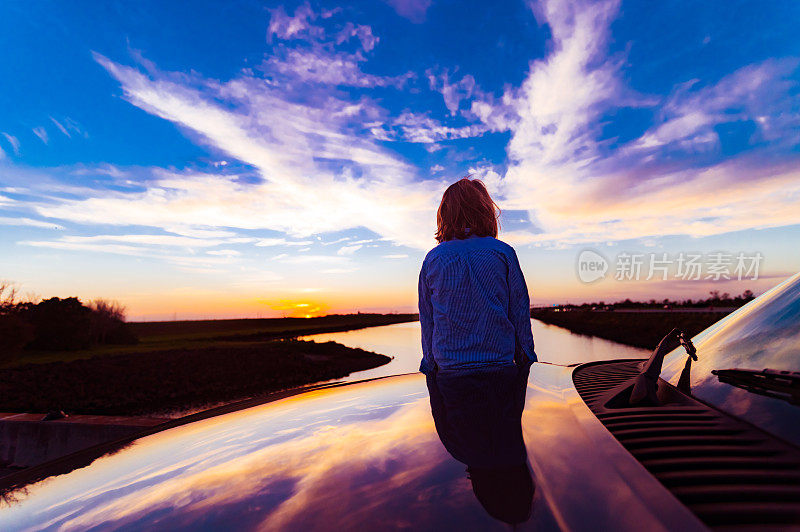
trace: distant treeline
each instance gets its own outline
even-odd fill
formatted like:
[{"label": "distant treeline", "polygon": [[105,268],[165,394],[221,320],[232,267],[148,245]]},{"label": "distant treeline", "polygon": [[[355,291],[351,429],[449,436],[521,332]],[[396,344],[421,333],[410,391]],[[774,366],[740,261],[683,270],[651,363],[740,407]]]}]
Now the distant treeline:
[{"label": "distant treeline", "polygon": [[675,327],[685,331],[689,337],[693,337],[729,314],[733,309],[723,312],[708,312],[683,310],[607,312],[592,311],[588,309],[581,309],[565,312],[558,312],[546,309],[532,311],[532,317],[547,324],[558,326],[578,334],[598,337],[624,344],[647,349],[654,349],[663,337]]},{"label": "distant treeline", "polygon": [[[77,297],[63,298],[55,297],[37,302],[16,300],[16,292],[6,284],[0,284],[0,355],[14,354],[24,349],[31,350],[56,351],[85,349],[94,345],[109,344],[134,344],[138,342],[137,338],[125,322],[125,309],[116,303],[98,299],[85,306]],[[5,361],[4,357],[0,357],[0,363]]]},{"label": "distant treeline", "polygon": [[742,294],[732,297],[728,292],[722,293],[715,291],[709,292],[710,297],[703,299],[689,299],[677,300],[665,299],[661,300],[651,299],[647,301],[633,301],[629,299],[612,303],[602,301],[586,303],[580,305],[568,304],[557,305],[549,308],[557,308],[567,310],[603,310],[626,309],[649,309],[656,308],[679,309],[721,307],[737,308],[742,306],[755,298],[753,291],[745,290]]},{"label": "distant treeline", "polygon": [[531,314],[533,318],[548,324],[565,328],[575,333],[603,338],[624,344],[653,350],[661,339],[674,327],[681,329],[692,337],[715,323],[737,308],[754,299],[753,293],[747,290],[740,295],[732,298],[728,293],[711,292],[708,299],[672,301],[667,299],[660,301],[636,302],[629,300],[608,304],[603,302],[589,303],[581,305],[562,305],[554,307],[532,309]]}]

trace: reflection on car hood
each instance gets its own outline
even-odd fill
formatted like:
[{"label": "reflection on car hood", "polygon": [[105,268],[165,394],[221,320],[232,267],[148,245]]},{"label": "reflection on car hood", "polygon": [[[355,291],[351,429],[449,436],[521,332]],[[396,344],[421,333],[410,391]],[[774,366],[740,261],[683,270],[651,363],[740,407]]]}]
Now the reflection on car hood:
[{"label": "reflection on car hood", "polygon": [[342,529],[376,528],[376,508],[380,506],[380,528],[409,528],[422,521],[431,528],[468,527],[489,528],[503,524],[490,517],[475,498],[463,465],[450,457],[436,434],[423,375],[412,375],[307,394],[180,427],[140,439],[120,453],[98,459],[89,467],[37,483],[16,496],[20,499],[0,511],[0,529],[52,528],[85,529],[102,524],[104,528],[128,527],[136,529],[157,528],[290,529],[327,529],[332,522]]},{"label": "reflection on car hood", "polygon": [[665,358],[661,377],[677,386],[683,371],[684,381],[690,383],[692,395],[729,413],[740,417],[774,434],[800,446],[800,407],[779,398],[766,396],[763,389],[745,389],[721,380],[712,370],[739,369],[761,371],[765,369],[777,370],[800,371],[800,274],[797,274],[699,334],[693,340],[697,350],[698,361],[690,363],[687,376],[685,371],[687,356],[683,348],[676,349]]},{"label": "reflection on car hood", "polygon": [[508,365],[499,367],[456,372],[439,372],[426,377],[433,417],[440,440],[452,457],[466,465],[473,491],[483,507],[492,517],[509,524],[525,523],[531,516],[533,495],[535,488],[527,462],[527,456],[521,428],[521,418],[525,403],[529,366]]},{"label": "reflection on car hood", "polygon": [[650,530],[703,530],[702,524],[625,450],[583,403],[572,383],[572,368],[535,363],[527,380],[527,368],[481,380],[440,381],[431,387],[431,399],[424,375],[415,374],[316,390],[266,404],[184,425],[141,438],[114,454],[97,459],[87,467],[31,484],[0,504],[0,530],[170,529],[369,530],[507,529],[511,522],[519,530],[638,530],[644,522]]}]

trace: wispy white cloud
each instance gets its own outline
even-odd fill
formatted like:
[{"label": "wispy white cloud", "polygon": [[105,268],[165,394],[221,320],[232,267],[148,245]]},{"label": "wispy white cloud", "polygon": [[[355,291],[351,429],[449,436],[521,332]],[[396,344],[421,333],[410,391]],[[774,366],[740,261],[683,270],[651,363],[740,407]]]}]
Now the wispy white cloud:
[{"label": "wispy white cloud", "polygon": [[624,90],[618,78],[619,62],[607,58],[605,48],[607,44],[610,24],[617,12],[618,2],[605,0],[601,2],[580,2],[566,3],[551,1],[544,2],[540,7],[552,33],[552,53],[545,58],[531,63],[530,72],[519,91],[515,104],[519,120],[508,148],[510,158],[520,161],[536,160],[542,165],[565,163],[582,164],[595,157],[596,138],[600,123],[598,119],[606,105],[623,96]]},{"label": "wispy white cloud", "polygon": [[427,115],[409,112],[404,112],[393,121],[391,126],[381,126],[371,128],[372,135],[381,140],[403,140],[409,142],[431,144],[447,140],[480,137],[489,130],[484,124],[469,124],[457,127],[446,126],[439,121]]},{"label": "wispy white cloud", "polygon": [[511,130],[519,119],[514,107],[515,99],[514,91],[508,86],[500,98],[481,89],[472,75],[468,74],[456,80],[451,80],[451,75],[447,70],[436,72],[433,68],[425,71],[430,89],[441,94],[452,121],[458,125],[447,125],[429,117],[427,113],[422,114],[406,111],[393,121],[394,128],[380,127],[371,128],[372,133],[383,140],[401,140],[428,143],[426,147],[430,153],[442,148],[439,141],[481,136],[487,132],[502,132]]},{"label": "wispy white cloud", "polygon": [[349,245],[343,246],[337,250],[337,255],[352,255],[363,247],[363,244],[357,244],[353,245]]},{"label": "wispy white cloud", "polygon": [[386,0],[387,3],[392,6],[399,15],[406,18],[412,22],[417,23],[421,23],[425,21],[428,8],[429,8],[433,0]]},{"label": "wispy white cloud", "polygon": [[314,241],[308,240],[294,241],[288,240],[284,238],[276,237],[278,238],[269,238],[259,239],[255,244],[256,246],[261,247],[286,246],[306,246],[314,243]]},{"label": "wispy white cloud", "polygon": [[[689,157],[662,164],[653,154],[663,149],[680,149],[690,154],[718,148],[719,138],[713,127],[724,121],[770,116],[761,122],[780,121],[783,131],[796,136],[798,115],[789,111],[799,103],[784,76],[798,66],[795,60],[774,61],[748,66],[717,82],[698,87],[696,81],[678,87],[666,102],[633,93],[623,82],[621,58],[607,55],[609,28],[619,9],[617,1],[564,3],[549,1],[537,4],[536,15],[552,29],[552,52],[544,59],[531,63],[529,75],[511,101],[518,117],[511,127],[512,137],[507,150],[512,162],[505,176],[487,176],[492,189],[502,198],[501,208],[529,210],[545,231],[518,232],[512,237],[519,242],[548,242],[571,243],[614,240],[673,234],[709,235],[738,230],[800,223],[800,213],[793,207],[800,194],[800,177],[795,164],[773,160],[754,152],[711,163],[697,164]],[[660,119],[650,130],[620,148],[608,150],[600,139],[601,116],[611,110],[635,106],[658,107]],[[759,125],[756,135],[775,143],[778,135]]]},{"label": "wispy white cloud", "polygon": [[[380,40],[369,26],[348,21],[338,24],[328,21],[328,29],[312,23],[321,19],[334,17],[338,11],[331,11],[319,13],[312,10],[307,2],[296,9],[294,15],[289,17],[282,6],[272,10],[268,33],[269,42],[275,37],[285,41],[304,40],[307,46],[294,46],[295,42],[281,43],[275,46],[261,67],[269,77],[282,77],[282,82],[306,84],[310,83],[339,86],[370,87],[402,86],[414,74],[410,73],[396,76],[379,76],[363,72],[361,66],[367,59],[365,55],[372,51]],[[347,43],[354,38],[360,46],[355,52],[338,49],[339,45]]]},{"label": "wispy white cloud", "polygon": [[[336,86],[400,86],[410,75],[389,78],[367,75],[359,67],[378,42],[370,27],[346,22],[329,34],[317,22],[336,16],[336,10],[316,14],[306,3],[289,16],[282,7],[271,12],[269,39],[303,39],[311,45],[292,49],[278,42],[273,56],[262,66],[266,79],[248,71],[225,83],[204,79],[196,75],[160,72],[154,63],[138,56],[139,68],[128,67],[95,53],[95,60],[120,82],[125,98],[135,106],[181,126],[187,133],[220,152],[256,168],[262,180],[243,179],[228,171],[218,174],[146,168],[147,180],[137,179],[130,190],[114,188],[70,192],[66,198],[53,197],[33,207],[38,214],[81,223],[152,227],[182,236],[211,238],[242,229],[266,229],[288,234],[283,240],[261,239],[256,246],[312,244],[302,238],[328,231],[362,227],[397,242],[427,248],[434,221],[431,213],[444,182],[417,182],[417,170],[401,157],[364,134],[363,122],[382,120],[386,112],[365,97],[357,102],[338,92]],[[292,84],[310,82],[321,84],[316,93],[305,91],[300,101]],[[334,46],[356,40],[361,50],[354,53],[337,51]],[[52,119],[54,125],[67,135],[71,132],[65,120]],[[123,181],[131,179],[124,170],[113,179]],[[89,245],[86,241],[60,243]],[[271,82],[278,75],[284,83]]]},{"label": "wispy white cloud", "polygon": [[43,126],[32,128],[32,132],[45,144],[49,144],[49,138],[48,134],[46,130]]},{"label": "wispy white cloud", "polygon": [[30,240],[17,242],[19,244],[32,247],[74,252],[123,255],[162,260],[183,270],[199,273],[217,274],[226,272],[240,260],[236,250],[221,250],[217,253],[212,250],[200,255],[194,255],[192,248],[185,248],[183,254],[175,253],[179,248],[158,241],[150,242],[143,239],[111,238],[102,238],[66,236],[56,240]]},{"label": "wispy white cloud", "polygon": [[[6,217],[0,216],[0,225],[13,226],[22,226],[42,228],[51,229],[62,230],[66,229],[62,226],[55,223],[23,217]],[[0,195],[0,205],[4,204]]]},{"label": "wispy white cloud", "polygon": [[[213,265],[218,266],[231,264],[232,258],[240,255],[240,251],[229,249],[207,250],[203,257],[194,256],[197,249],[206,249],[224,245],[252,243],[256,239],[243,237],[211,238],[195,238],[184,236],[149,234],[121,234],[119,235],[99,235],[87,236],[65,235],[55,240],[30,240],[18,242],[20,244],[34,247],[73,251],[84,251],[108,254],[118,254],[161,259],[176,265]],[[37,227],[52,227],[52,225],[40,225],[37,220]]]},{"label": "wispy white cloud", "polygon": [[[181,236],[145,234],[124,234],[120,235],[69,236],[62,237],[60,241],[77,243],[94,242],[115,242],[136,245],[159,246],[184,247],[192,248],[197,247],[210,247],[232,243],[241,243],[242,239],[234,238],[219,239],[197,238],[193,238]],[[251,239],[244,239],[245,243],[253,240]]]},{"label": "wispy white cloud", "polygon": [[272,258],[276,261],[289,264],[329,264],[333,265],[340,264],[345,264],[349,263],[351,259],[348,257],[333,255],[293,255],[283,254]]},{"label": "wispy white cloud", "polygon": [[89,139],[89,133],[85,130],[81,124],[69,117],[64,118],[64,124],[66,128],[74,134],[77,134],[85,138]]},{"label": "wispy white cloud", "polygon": [[[231,266],[237,265],[237,274],[241,267],[239,266],[240,258],[229,255],[221,256],[210,256],[203,254],[201,255],[166,255],[161,258],[174,265],[181,267],[181,269],[192,269],[197,272],[212,273],[229,273]],[[149,257],[153,255],[147,254],[142,254]]]},{"label": "wispy white cloud", "polygon": [[306,2],[296,8],[293,15],[289,16],[282,5],[270,11],[270,20],[267,32],[267,38],[270,42],[274,37],[281,39],[291,39],[301,37],[321,37],[324,33],[324,29],[311,23],[317,18],[317,14],[311,9],[310,5]]},{"label": "wispy white cloud", "polygon": [[389,259],[403,259],[408,258],[408,254],[386,254],[388,255],[383,255],[382,258]]},{"label": "wispy white cloud", "polygon": [[257,168],[264,180],[256,183],[240,181],[237,176],[171,172],[155,169],[145,192],[106,191],[81,200],[71,200],[36,207],[41,215],[86,223],[108,223],[166,228],[198,227],[276,230],[297,237],[362,226],[395,242],[427,248],[434,221],[431,213],[444,182],[416,181],[416,170],[399,156],[358,133],[359,114],[346,113],[353,103],[331,97],[313,104],[292,102],[285,94],[255,78],[244,75],[224,84],[156,71],[157,79],[96,54],[97,60],[121,83],[125,96],[131,103],[196,133],[203,142]]},{"label": "wispy white cloud", "polygon": [[201,239],[209,238],[210,239],[222,239],[235,237],[237,233],[227,230],[211,229],[194,227],[178,226],[164,228],[167,232],[183,236]]},{"label": "wispy white cloud", "polygon": [[241,252],[236,250],[228,249],[223,249],[219,250],[210,250],[205,253],[209,255],[220,256],[240,256]]},{"label": "wispy white cloud", "polygon": [[340,31],[336,34],[336,44],[341,44],[352,38],[357,38],[359,41],[363,50],[367,52],[371,51],[377,44],[380,39],[375,35],[374,35],[370,26],[358,24],[354,24],[348,21]]},{"label": "wispy white cloud", "polygon": [[65,127],[58,121],[54,118],[53,117],[49,117],[52,122],[66,137],[71,138],[71,135]]},{"label": "wispy white cloud", "polygon": [[17,137],[11,135],[7,133],[3,132],[2,134],[11,146],[13,151],[15,155],[19,156],[20,152],[20,144]]},{"label": "wispy white cloud", "polygon": [[402,87],[414,74],[408,73],[396,76],[379,76],[363,72],[360,65],[366,60],[360,53],[332,52],[318,47],[311,50],[284,47],[279,49],[277,54],[272,56],[265,61],[263,69],[268,73],[289,76],[295,80],[304,83],[315,83],[331,85],[340,85],[356,87]]},{"label": "wispy white cloud", "polygon": [[51,121],[62,134],[71,139],[73,134],[76,134],[85,138],[88,138],[88,133],[74,120],[68,117],[63,118],[60,121],[51,116],[49,118]]},{"label": "wispy white cloud", "polygon": [[459,110],[460,101],[469,99],[473,94],[476,88],[476,83],[475,78],[471,75],[466,75],[456,82],[450,82],[448,72],[444,72],[439,74],[434,73],[430,68],[426,73],[429,83],[431,89],[439,92],[443,95],[444,102],[451,116],[455,116]]},{"label": "wispy white cloud", "polygon": [[[609,55],[610,28],[620,9],[618,0],[534,3],[536,17],[550,28],[551,39],[545,56],[530,63],[525,82],[498,95],[483,92],[472,75],[436,68],[426,70],[428,88],[441,93],[447,113],[440,121],[429,112],[405,108],[392,113],[359,89],[354,97],[348,87],[404,87],[417,82],[407,74],[388,77],[366,74],[369,55],[380,43],[370,27],[353,23],[329,24],[339,12],[315,12],[305,3],[289,15],[283,7],[271,11],[269,32],[273,51],[259,69],[247,70],[227,81],[210,80],[193,73],[165,72],[143,58],[132,68],[95,53],[95,59],[119,84],[127,102],[179,126],[192,138],[210,148],[215,159],[232,162],[208,172],[190,170],[138,169],[148,174],[125,191],[120,187],[71,192],[35,205],[37,215],[87,224],[152,227],[186,238],[226,240],[241,230],[270,230],[286,236],[255,239],[254,246],[311,246],[310,236],[362,227],[398,244],[424,249],[432,246],[436,207],[447,182],[414,166],[390,146],[392,141],[419,142],[432,154],[449,140],[479,137],[489,132],[509,131],[508,169],[503,176],[492,166],[476,169],[504,209],[527,211],[536,226],[502,233],[514,243],[607,241],[679,233],[705,235],[741,229],[800,223],[792,203],[798,198],[798,176],[790,162],[774,160],[757,151],[732,158],[692,159],[720,149],[717,127],[728,120],[752,121],[755,141],[768,146],[788,146],[800,143],[796,87],[790,77],[798,65],[794,59],[773,60],[743,68],[715,82],[687,81],[662,98],[638,94],[625,85],[625,54]],[[652,127],[631,141],[617,146],[603,136],[604,121],[613,110],[646,106],[656,116]],[[319,244],[342,243],[339,258],[368,244],[343,239]],[[255,170],[256,176],[236,174],[236,160]],[[665,152],[681,151],[683,158],[663,158]],[[70,132],[66,118],[52,123]],[[429,169],[434,175],[445,169],[439,163]],[[428,3],[416,4],[424,16]],[[123,171],[117,182],[131,179]]]},{"label": "wispy white cloud", "polygon": [[352,239],[352,237],[343,237],[341,238],[327,242],[322,242],[323,245],[331,245],[336,244],[347,241]]},{"label": "wispy white cloud", "polygon": [[434,153],[444,148],[441,144],[437,143],[433,143],[431,144],[426,144],[425,147],[426,151],[430,153]]},{"label": "wispy white cloud", "polygon": [[69,242],[68,241],[22,241],[18,244],[35,247],[71,251],[84,251],[102,253],[107,253],[138,256],[147,256],[152,255],[152,252],[142,247],[120,244],[89,242]]},{"label": "wispy white cloud", "polygon": [[678,86],[660,107],[658,123],[630,145],[630,149],[659,149],[669,145],[690,152],[718,147],[719,137],[714,127],[720,124],[742,120],[750,120],[757,124],[757,134],[761,140],[791,146],[800,142],[800,118],[792,109],[795,98],[791,97],[792,82],[787,79],[798,66],[797,58],[786,58],[778,60],[774,59],[743,67],[713,84],[698,87],[700,80],[692,80]]}]

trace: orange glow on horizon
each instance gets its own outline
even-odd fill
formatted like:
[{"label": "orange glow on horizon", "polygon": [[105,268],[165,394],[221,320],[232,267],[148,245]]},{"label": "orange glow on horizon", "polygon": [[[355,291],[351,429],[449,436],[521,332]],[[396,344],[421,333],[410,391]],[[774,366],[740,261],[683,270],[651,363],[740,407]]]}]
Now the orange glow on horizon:
[{"label": "orange glow on horizon", "polygon": [[[221,288],[178,288],[158,290],[145,287],[133,287],[126,290],[82,287],[53,293],[49,291],[48,296],[68,297],[77,296],[85,302],[98,298],[116,300],[126,307],[129,321],[152,321],[298,317],[309,318],[331,314],[372,313],[413,313],[417,311],[417,292],[416,271],[407,278],[393,278],[358,284],[349,279],[337,286],[319,286],[312,289],[283,287],[274,291],[262,288],[255,293]],[[634,300],[698,298],[707,297],[710,289],[737,294],[748,288],[758,295],[778,283],[771,276],[755,281],[732,281],[723,285],[709,281],[678,284],[658,281],[620,282],[610,279],[596,283],[586,284],[579,282],[570,271],[554,276],[534,268],[525,273],[532,306],[548,306],[553,304],[601,301],[612,302],[629,298]],[[314,280],[306,280],[303,286],[316,286]]]},{"label": "orange glow on horizon", "polygon": [[279,311],[283,317],[301,317],[308,318],[321,316],[329,313],[329,305],[319,302],[314,302],[307,300],[295,301],[283,299],[278,301],[262,300],[257,300],[275,311]]}]

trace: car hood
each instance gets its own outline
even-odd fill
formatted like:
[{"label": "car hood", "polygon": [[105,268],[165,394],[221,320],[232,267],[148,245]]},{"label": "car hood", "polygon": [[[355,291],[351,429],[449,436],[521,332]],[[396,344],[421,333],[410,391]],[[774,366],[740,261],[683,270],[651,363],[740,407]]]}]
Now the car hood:
[{"label": "car hood", "polygon": [[[38,482],[8,495],[0,514],[0,529],[143,529],[152,528],[309,530],[314,529],[504,529],[509,528],[490,491],[475,486],[481,468],[470,471],[452,455],[486,456],[464,444],[460,426],[472,426],[463,415],[444,428],[442,415],[434,416],[424,375],[414,374],[314,391],[142,437],[116,453],[99,458],[86,467]],[[509,449],[512,480],[529,495],[510,497],[520,502],[513,514],[527,516],[520,529],[592,529],[596,524],[618,529],[633,529],[646,521],[652,530],[701,528],[695,518],[634,460],[595,418],[578,396],[571,382],[572,368],[536,363],[524,385],[521,408],[515,411],[523,429],[507,433],[524,435],[523,461],[527,450],[528,465],[517,466],[519,449],[501,442],[499,449]]]},{"label": "car hood", "polygon": [[[690,361],[682,346],[665,356],[662,378],[677,386],[682,376],[693,396],[730,414],[742,418],[764,430],[800,446],[800,406],[793,404],[791,395],[779,393],[780,389],[789,389],[792,385],[779,386],[777,392],[769,386],[752,385],[720,376],[720,370],[744,370],[748,372],[760,372],[765,369],[789,372],[800,372],[800,273],[788,279],[696,336],[692,339],[697,351],[698,361]],[[798,385],[794,383],[795,399]]]}]

